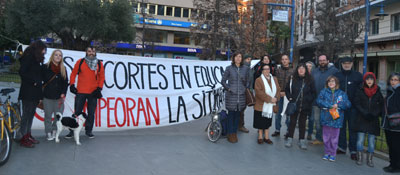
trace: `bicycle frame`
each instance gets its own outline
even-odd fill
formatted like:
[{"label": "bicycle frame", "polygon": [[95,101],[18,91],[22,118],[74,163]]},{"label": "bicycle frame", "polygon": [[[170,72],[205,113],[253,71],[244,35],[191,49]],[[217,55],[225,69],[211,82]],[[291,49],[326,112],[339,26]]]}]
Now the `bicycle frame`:
[{"label": "bicycle frame", "polygon": [[[21,118],[20,117],[16,111],[11,105],[10,98],[10,96],[8,96],[7,100],[2,104],[0,105],[6,105],[7,109],[7,116],[5,116],[0,110],[1,126],[1,130],[2,128],[3,130],[4,124],[7,127],[10,132],[12,135],[19,126],[19,122],[16,126],[12,127],[11,118],[11,111],[12,113],[13,111],[17,118]],[[2,130],[1,133],[0,139],[3,140],[4,136],[4,131]]]}]

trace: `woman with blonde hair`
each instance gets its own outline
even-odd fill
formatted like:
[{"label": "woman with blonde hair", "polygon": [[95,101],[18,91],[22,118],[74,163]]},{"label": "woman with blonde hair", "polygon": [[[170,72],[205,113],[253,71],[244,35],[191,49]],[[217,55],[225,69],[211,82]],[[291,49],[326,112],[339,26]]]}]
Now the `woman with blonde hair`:
[{"label": "woman with blonde hair", "polygon": [[64,99],[67,91],[68,85],[68,79],[67,74],[63,60],[63,55],[61,50],[54,50],[48,62],[43,65],[43,81],[44,79],[43,92],[44,97],[43,100],[43,104],[45,116],[44,118],[45,132],[48,140],[53,140],[57,129],[56,124],[56,120],[52,121],[52,116],[58,112],[63,113],[64,107]]}]

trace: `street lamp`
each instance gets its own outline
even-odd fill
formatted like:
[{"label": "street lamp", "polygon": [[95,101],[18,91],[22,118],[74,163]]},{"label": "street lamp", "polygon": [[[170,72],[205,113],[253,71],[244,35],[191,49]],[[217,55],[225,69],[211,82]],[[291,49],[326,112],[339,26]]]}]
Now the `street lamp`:
[{"label": "street lamp", "polygon": [[[364,48],[364,52],[363,69],[363,74],[367,73],[366,72],[367,64],[368,42],[369,25],[370,17],[370,4],[369,0],[367,0],[365,1],[366,13],[366,22],[365,31]],[[384,6],[382,2],[379,6],[380,6],[380,12],[374,16],[378,16],[380,20],[383,20],[385,16],[388,16],[388,14],[385,14],[383,8]]]}]

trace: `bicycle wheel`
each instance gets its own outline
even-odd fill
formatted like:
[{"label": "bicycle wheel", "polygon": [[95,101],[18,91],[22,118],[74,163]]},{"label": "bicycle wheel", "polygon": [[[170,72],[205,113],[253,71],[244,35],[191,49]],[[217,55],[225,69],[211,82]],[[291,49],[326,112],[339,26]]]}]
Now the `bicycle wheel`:
[{"label": "bicycle wheel", "polygon": [[207,134],[208,138],[211,142],[215,142],[220,138],[222,131],[222,127],[219,121],[211,121],[208,125],[207,130]]},{"label": "bicycle wheel", "polygon": [[[0,166],[4,165],[8,160],[10,156],[12,145],[11,136],[9,131],[5,125],[1,128],[1,129],[3,133],[3,138],[1,139],[0,137]],[[1,138],[1,134],[0,132],[0,136]]]},{"label": "bicycle wheel", "polygon": [[13,131],[12,136],[12,138],[15,140],[17,140],[21,137],[17,134],[19,134],[20,125],[21,121],[20,109],[18,104],[17,103],[13,103],[15,104],[12,104],[11,113],[11,126]]}]

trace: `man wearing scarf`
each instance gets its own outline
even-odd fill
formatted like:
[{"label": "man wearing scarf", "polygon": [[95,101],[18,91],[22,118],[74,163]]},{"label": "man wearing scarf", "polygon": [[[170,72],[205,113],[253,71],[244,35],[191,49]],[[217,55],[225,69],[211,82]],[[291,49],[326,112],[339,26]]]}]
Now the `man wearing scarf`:
[{"label": "man wearing scarf", "polygon": [[[94,120],[94,115],[97,104],[97,99],[102,97],[101,92],[104,83],[105,77],[104,67],[102,63],[97,59],[96,55],[96,51],[94,47],[90,46],[86,49],[86,56],[83,58],[78,60],[75,65],[72,71],[70,78],[70,91],[76,95],[74,109],[75,107],[75,114],[82,113],[85,102],[87,102],[87,111],[88,113],[85,126],[86,134],[89,138],[95,138],[92,132]],[[72,138],[74,132],[70,132],[65,138]],[[77,88],[75,85],[76,77],[78,77]]]},{"label": "man wearing scarf", "polygon": [[[344,117],[343,126],[340,131],[338,149],[336,154],[345,154],[348,146],[351,156],[352,161],[357,159],[356,152],[356,148],[357,134],[354,130],[355,121],[357,114],[357,110],[353,104],[350,108],[344,111]],[[353,63],[351,57],[343,57],[341,61],[342,70],[334,74],[340,81],[340,89],[346,93],[351,103],[354,104],[355,95],[361,84],[363,80],[362,73],[352,70]],[[349,141],[347,142],[347,127],[348,125],[349,137]]]}]

